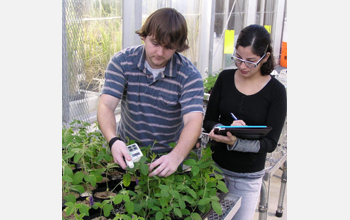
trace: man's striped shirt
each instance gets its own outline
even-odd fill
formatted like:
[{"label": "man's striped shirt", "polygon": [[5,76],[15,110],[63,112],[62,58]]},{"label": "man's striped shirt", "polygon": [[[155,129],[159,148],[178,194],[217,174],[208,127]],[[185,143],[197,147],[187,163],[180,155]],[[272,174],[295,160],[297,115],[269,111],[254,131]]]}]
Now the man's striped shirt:
[{"label": "man's striped shirt", "polygon": [[203,112],[203,81],[199,72],[191,62],[184,56],[176,52],[168,62],[164,71],[162,72],[154,79],[152,74],[145,66],[145,56],[144,45],[139,46],[127,48],[119,52],[112,57],[107,67],[105,74],[105,83],[101,93],[111,95],[121,100],[121,118],[117,129],[117,133],[126,143],[128,139],[137,141],[141,146],[153,146],[153,151],[158,152],[166,152],[171,150],[168,144],[177,142],[181,133],[183,126],[182,116],[190,112]]}]

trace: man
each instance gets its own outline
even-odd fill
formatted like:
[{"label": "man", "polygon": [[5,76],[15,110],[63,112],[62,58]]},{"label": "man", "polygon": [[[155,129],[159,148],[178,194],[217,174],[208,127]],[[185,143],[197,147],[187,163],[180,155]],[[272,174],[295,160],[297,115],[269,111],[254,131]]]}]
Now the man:
[{"label": "man", "polygon": [[[179,53],[189,48],[187,44],[187,25],[184,17],[174,9],[168,8],[162,8],[150,15],[140,30],[135,32],[144,40],[144,45],[127,48],[119,52],[112,57],[105,73],[105,83],[100,96],[97,115],[98,121],[102,132],[109,143],[114,160],[118,164],[125,170],[126,166],[125,160],[132,160],[126,148],[127,139],[137,141],[140,147],[152,146],[152,151],[156,153],[170,152],[149,164],[150,176],[156,176],[166,177],[174,173],[196,143],[201,132],[203,117],[203,81],[199,72],[189,60]],[[121,102],[121,118],[116,133],[116,122],[114,111],[120,100]],[[177,143],[175,148],[170,148],[169,143]]]}]

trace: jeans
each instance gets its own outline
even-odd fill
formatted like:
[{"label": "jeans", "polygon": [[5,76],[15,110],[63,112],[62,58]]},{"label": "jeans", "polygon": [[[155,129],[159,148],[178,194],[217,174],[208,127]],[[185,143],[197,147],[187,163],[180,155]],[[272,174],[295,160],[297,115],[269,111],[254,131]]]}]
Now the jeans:
[{"label": "jeans", "polygon": [[243,197],[241,199],[241,206],[237,212],[231,220],[252,220],[254,215],[255,211],[259,198],[262,182],[262,177],[253,179],[249,178],[238,178],[227,176],[225,176],[225,182],[228,189],[230,193]]}]

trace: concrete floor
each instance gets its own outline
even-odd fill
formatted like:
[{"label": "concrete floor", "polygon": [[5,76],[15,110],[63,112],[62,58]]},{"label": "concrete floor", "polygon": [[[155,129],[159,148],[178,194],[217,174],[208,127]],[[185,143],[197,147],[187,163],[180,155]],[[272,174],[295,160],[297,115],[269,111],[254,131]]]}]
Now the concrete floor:
[{"label": "concrete floor", "polygon": [[[287,195],[288,181],[287,179],[286,189],[283,202],[283,214],[280,218],[275,216],[276,211],[277,209],[279,197],[281,182],[282,170],[278,169],[273,175],[270,180],[270,192],[269,196],[268,205],[267,220],[287,220]],[[256,210],[253,220],[258,220],[259,218],[259,213],[258,208],[259,204],[258,203]]]}]

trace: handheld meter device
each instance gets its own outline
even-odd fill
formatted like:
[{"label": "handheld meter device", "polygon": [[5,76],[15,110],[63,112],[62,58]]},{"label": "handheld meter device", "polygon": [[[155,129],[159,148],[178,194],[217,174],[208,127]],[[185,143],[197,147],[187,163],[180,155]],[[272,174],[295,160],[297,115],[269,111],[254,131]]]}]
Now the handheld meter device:
[{"label": "handheld meter device", "polygon": [[129,168],[133,168],[134,166],[134,162],[138,162],[143,155],[139,147],[135,142],[134,144],[128,145],[127,148],[128,152],[132,159],[129,161],[125,159],[126,163],[127,164]]}]

